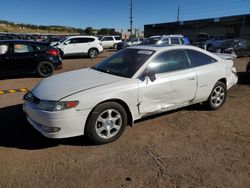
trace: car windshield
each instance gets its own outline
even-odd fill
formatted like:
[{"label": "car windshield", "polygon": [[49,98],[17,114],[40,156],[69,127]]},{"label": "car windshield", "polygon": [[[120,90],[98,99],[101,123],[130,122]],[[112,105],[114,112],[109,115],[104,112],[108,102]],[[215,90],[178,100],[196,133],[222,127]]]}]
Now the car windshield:
[{"label": "car windshield", "polygon": [[123,50],[118,52],[103,61],[96,65],[92,67],[93,69],[110,74],[128,78],[131,78],[147,60],[152,56],[155,51],[150,50],[138,49],[125,49]]}]

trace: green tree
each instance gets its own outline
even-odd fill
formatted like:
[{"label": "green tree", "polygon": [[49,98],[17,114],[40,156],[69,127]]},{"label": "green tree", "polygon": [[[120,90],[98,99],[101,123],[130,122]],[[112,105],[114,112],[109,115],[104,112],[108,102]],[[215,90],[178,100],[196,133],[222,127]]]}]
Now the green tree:
[{"label": "green tree", "polygon": [[92,27],[88,27],[86,28],[85,29],[85,33],[89,35],[93,35],[93,28]]}]

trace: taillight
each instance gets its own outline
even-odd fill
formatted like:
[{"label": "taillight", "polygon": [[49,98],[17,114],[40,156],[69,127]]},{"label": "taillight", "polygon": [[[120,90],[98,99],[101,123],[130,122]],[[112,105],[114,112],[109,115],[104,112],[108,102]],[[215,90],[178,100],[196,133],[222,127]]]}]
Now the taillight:
[{"label": "taillight", "polygon": [[56,49],[51,49],[46,52],[52,56],[58,56],[59,55],[59,51]]}]

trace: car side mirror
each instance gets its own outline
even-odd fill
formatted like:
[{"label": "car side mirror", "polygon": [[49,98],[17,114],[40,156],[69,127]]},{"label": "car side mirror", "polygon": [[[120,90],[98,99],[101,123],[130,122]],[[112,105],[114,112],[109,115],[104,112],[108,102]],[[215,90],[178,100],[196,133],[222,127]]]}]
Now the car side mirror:
[{"label": "car side mirror", "polygon": [[141,75],[141,76],[143,79],[143,80],[147,77],[153,82],[155,80],[156,80],[155,74],[156,74],[155,70],[150,68],[146,68]]}]

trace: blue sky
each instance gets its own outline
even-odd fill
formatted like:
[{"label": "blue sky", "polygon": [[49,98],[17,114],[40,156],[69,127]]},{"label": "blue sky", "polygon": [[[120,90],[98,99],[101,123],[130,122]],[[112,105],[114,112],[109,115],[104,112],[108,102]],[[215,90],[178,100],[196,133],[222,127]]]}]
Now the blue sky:
[{"label": "blue sky", "polygon": [[[94,28],[101,28],[106,27],[110,28],[125,29],[129,28],[129,0],[48,0],[0,0],[0,20],[6,20],[18,23],[26,23],[42,25],[62,25],[83,28],[90,26]],[[133,0],[133,12],[134,22],[133,26],[137,28],[143,29],[144,24],[167,22],[172,21],[176,21],[178,4],[180,7],[180,20],[187,20],[207,18],[250,13],[250,0]]]}]

